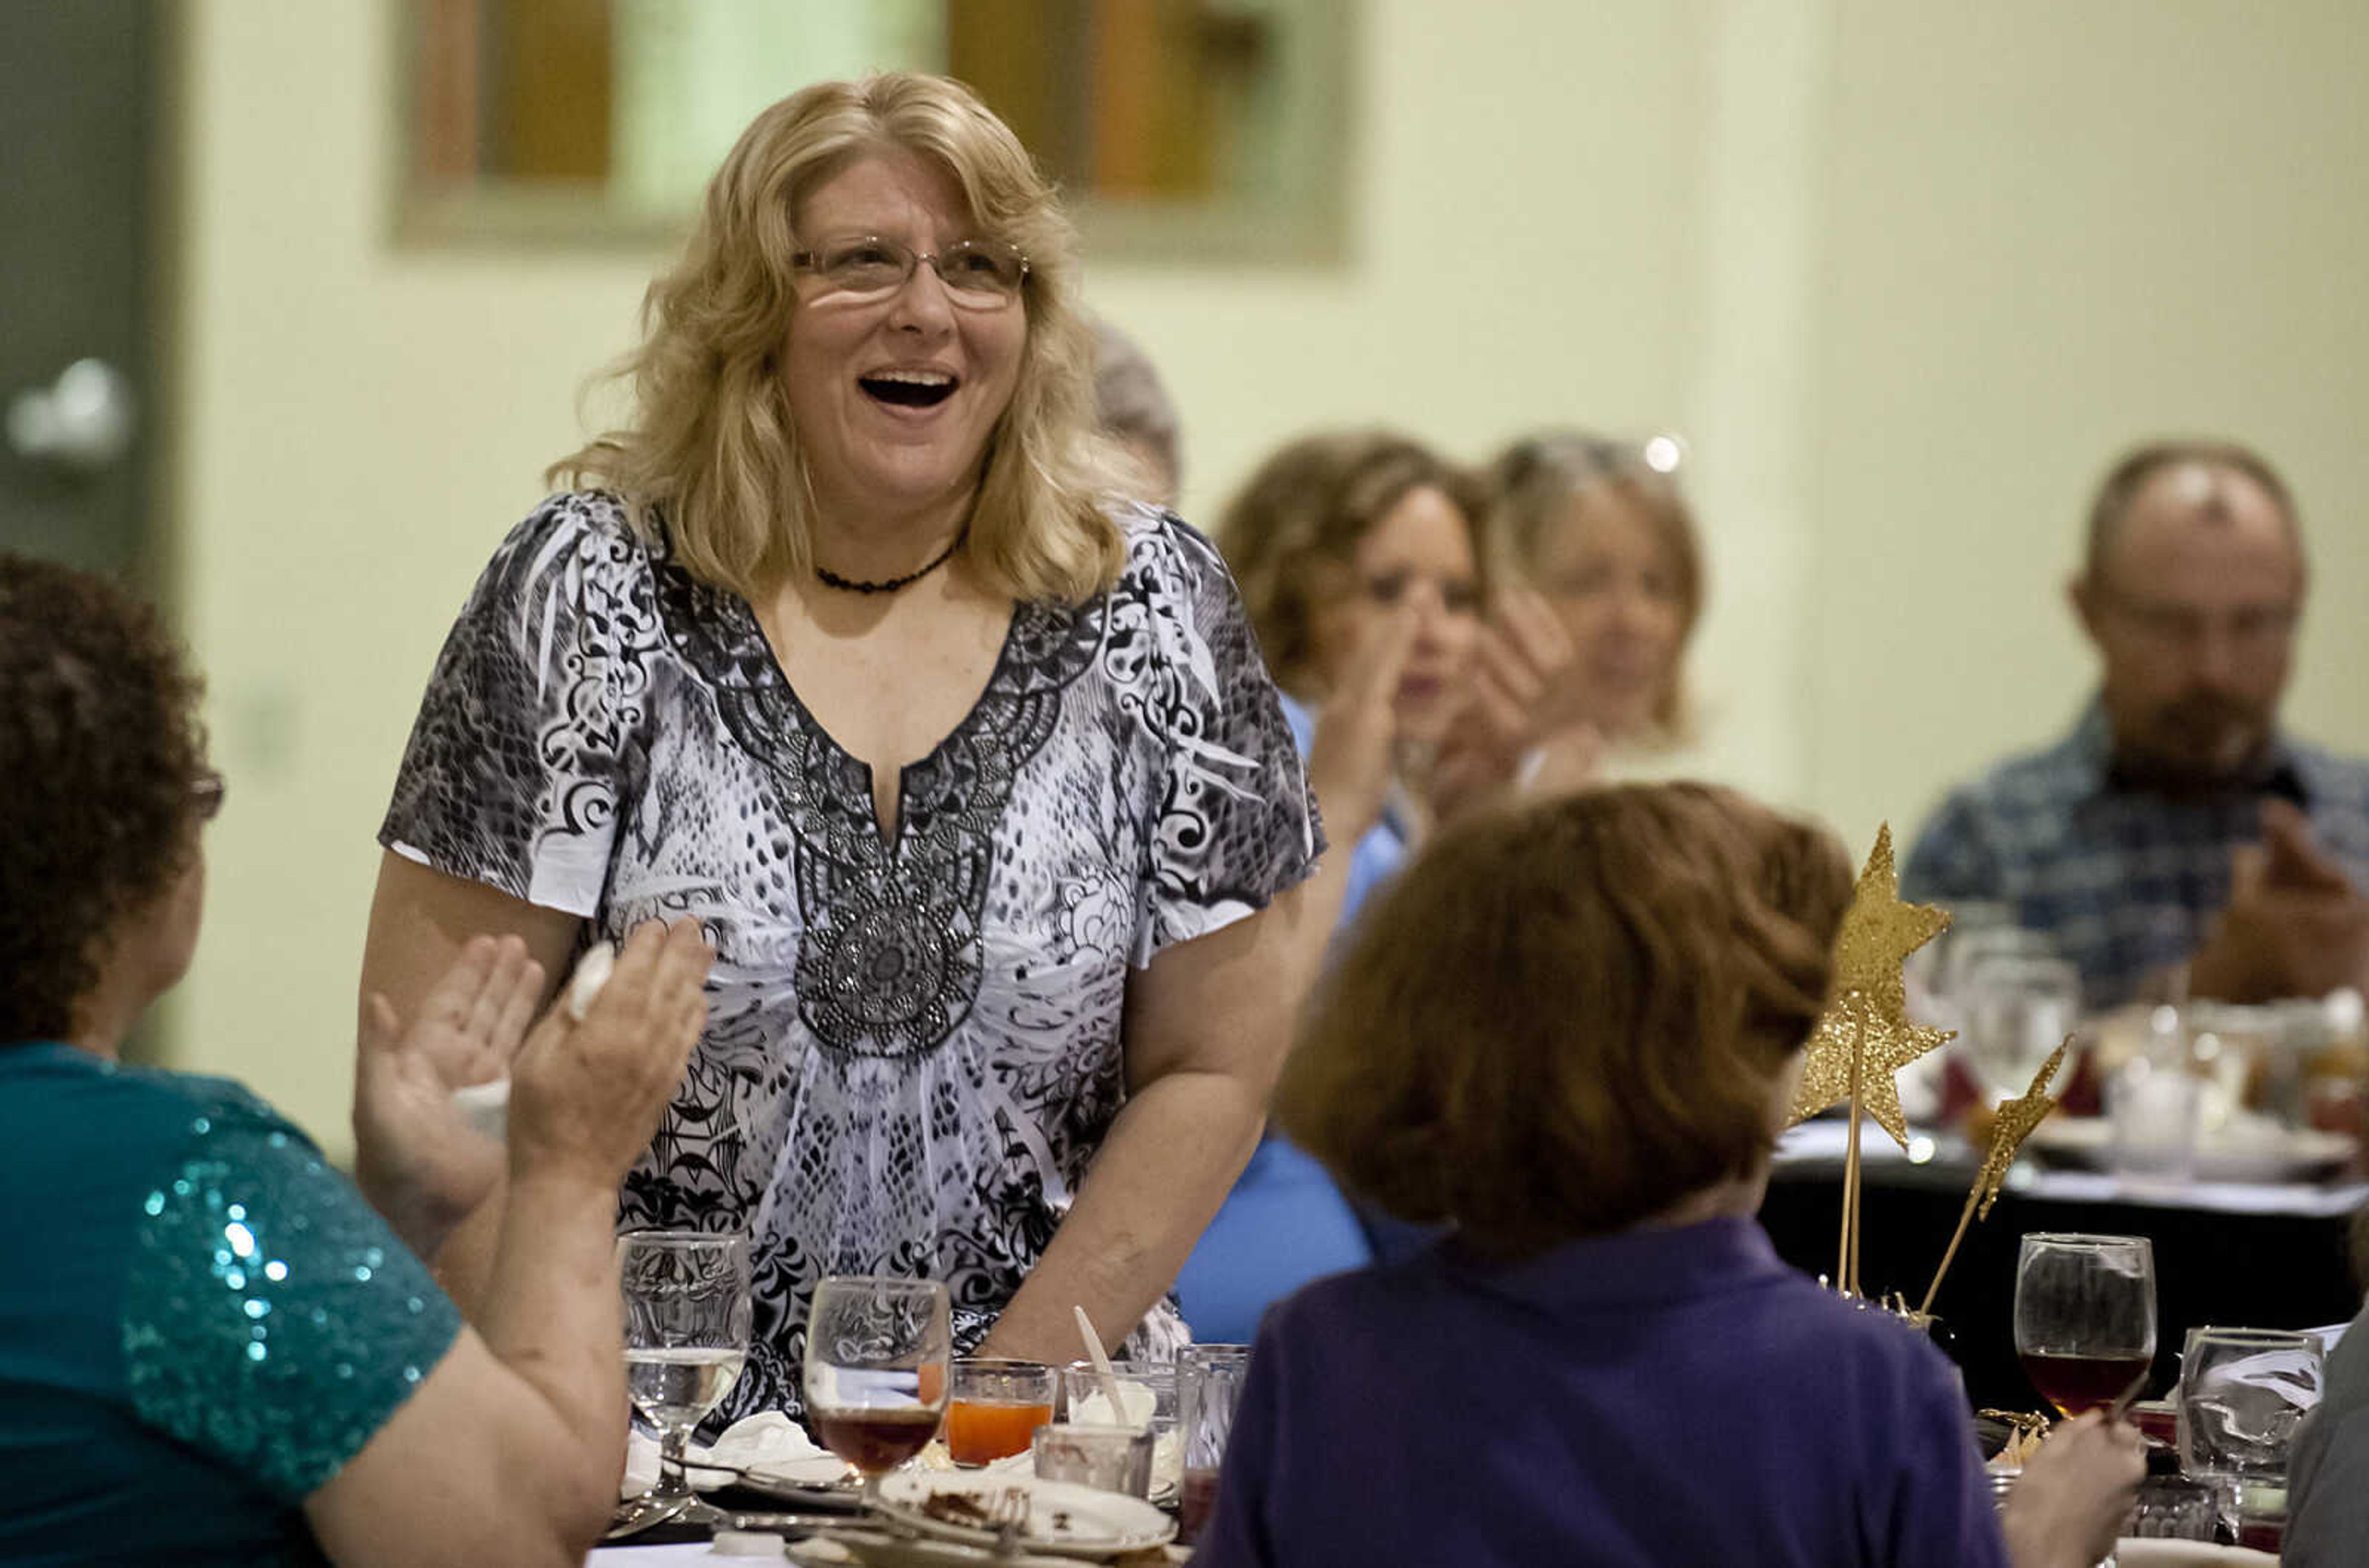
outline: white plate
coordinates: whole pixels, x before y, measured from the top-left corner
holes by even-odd
[[[2205,1138],[2198,1143],[2193,1175],[2199,1181],[2273,1182],[2296,1180],[2342,1164],[2355,1154],[2357,1145],[2350,1135],[2314,1129],[2278,1130],[2266,1134],[2249,1134],[2241,1138]],[[2055,1116],[2041,1123],[2029,1137],[2027,1148],[2054,1162],[2102,1169],[2110,1163],[2112,1150],[2112,1127],[2109,1118]]]
[[[788,1546],[789,1558],[810,1568],[837,1568],[848,1564],[861,1564],[864,1568],[1068,1568],[1077,1560],[1028,1553],[1000,1556],[990,1548],[853,1527],[830,1527]]]
[[[992,1545],[994,1532],[946,1523],[922,1511],[933,1495],[975,1495],[1017,1490],[1028,1495],[1031,1517],[1019,1543],[1033,1551],[1068,1557],[1100,1557],[1162,1545],[1174,1537],[1176,1523],[1145,1500],[1079,1485],[1011,1474],[897,1472],[883,1479],[877,1498],[881,1511],[889,1517],[936,1538],[974,1545]]]

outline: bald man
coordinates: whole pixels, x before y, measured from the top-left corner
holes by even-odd
[[[2100,691],[2069,735],[2049,749],[2012,759],[1952,793],[1916,842],[1902,879],[1907,896],[1928,902],[1996,901],[2008,905],[2019,925],[2047,933],[2081,970],[2086,1005],[2103,1008],[2175,989],[2241,1001],[2314,994],[2369,980],[2369,763],[2337,757],[2284,735],[2277,725],[2307,579],[2298,516],[2286,485],[2260,455],[2228,441],[2159,441],[2134,451],[2111,471],[2091,507],[2085,564],[2069,589],[2072,605],[2103,667]]]

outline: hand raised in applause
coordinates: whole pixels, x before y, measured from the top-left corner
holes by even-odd
[[[453,1090],[498,1079],[508,1070],[533,1013],[545,977],[520,938],[482,935],[468,941],[406,1026],[385,997],[373,991],[365,1001],[359,1038],[352,1116],[357,1150],[356,1184],[413,1250],[430,1256],[456,1224],[488,1196],[502,1173],[506,1156],[501,1145],[476,1130],[452,1104]]]
[[[2262,842],[2233,852],[2231,898],[2191,966],[2189,980],[2192,992],[2244,1003],[2290,996],[2321,996],[2343,985],[2369,990],[2369,900],[2312,837],[2307,818],[2287,801],[2272,799],[2261,806]]]
[[[1576,707],[1577,683],[1571,678],[1577,649],[1549,605],[1533,590],[1516,588],[1503,594],[1496,614],[1480,635],[1463,708],[1444,741],[1433,771],[1429,794],[1434,815],[1442,821],[1509,795],[1559,792],[1580,786],[1593,778],[1602,741],[1591,720]]]
[[[532,1173],[579,1178],[613,1188],[653,1136],[663,1109],[674,1094],[707,1017],[704,984],[712,956],[698,921],[686,918],[669,925],[648,921],[631,932],[609,979],[578,1023],[563,1001],[548,1010],[516,1055],[509,1115],[509,1171],[514,1183]]]
[[[1379,818],[1396,773],[1396,700],[1401,679],[1420,624],[1413,609],[1402,606],[1374,626],[1351,659],[1351,676],[1330,693],[1318,717],[1308,760],[1308,776],[1336,852],[1347,853]]]

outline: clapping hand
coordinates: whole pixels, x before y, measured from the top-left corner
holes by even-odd
[[[2193,993],[2243,1002],[2289,996],[2320,996],[2343,985],[2369,990],[2369,900],[2313,838],[2305,815],[2285,800],[2271,799],[2261,806],[2262,843],[2233,851],[2231,898],[2191,965],[2190,982]]]
[[[1599,732],[1575,704],[1580,686],[1572,677],[1577,650],[1548,603],[1533,590],[1516,588],[1504,594],[1494,619],[1482,630],[1464,705],[1443,744],[1431,777],[1430,804],[1441,821],[1509,794],[1552,794],[1585,785],[1594,775],[1602,743]]]
[[[1317,721],[1308,761],[1308,775],[1330,835],[1345,854],[1379,820],[1397,771],[1396,693],[1420,624],[1413,607],[1402,605],[1367,635],[1350,662],[1351,675],[1329,694]]]
[[[655,1134],[661,1115],[676,1093],[707,1016],[704,984],[713,956],[699,921],[686,917],[670,924],[649,921],[632,930],[605,984],[578,1020],[566,1001],[550,1008],[515,1054],[509,1126],[510,1173],[559,1173],[613,1189]]]
[[[544,975],[520,938],[479,936],[471,940],[430,991],[406,1027],[385,996],[373,992],[366,1000],[360,1026],[352,1118],[357,1145],[356,1183],[410,1247],[424,1256],[432,1254],[457,1223],[489,1195],[502,1174],[506,1156],[501,1145],[476,1130],[452,1102],[454,1090],[496,1080],[508,1071],[543,992]]]

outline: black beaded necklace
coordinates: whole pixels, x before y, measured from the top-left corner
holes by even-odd
[[[911,573],[882,581],[871,581],[844,578],[818,564],[814,569],[818,581],[832,589],[869,595],[894,593],[929,575],[945,564],[961,548],[967,538],[967,524],[942,553]]]

